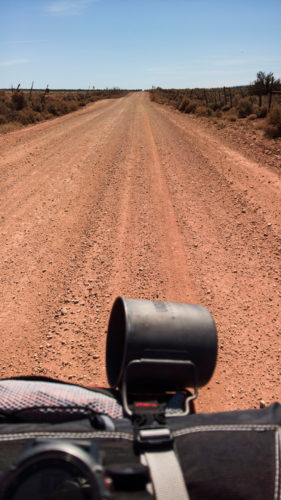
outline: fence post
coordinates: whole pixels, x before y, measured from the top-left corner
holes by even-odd
[[[270,111],[272,100],[272,85],[269,92],[268,110],[269,111]]]
[[[214,92],[214,100],[215,108],[217,108],[217,100],[216,89]]]
[[[229,88],[229,92],[230,102],[230,106],[232,109],[232,95],[231,88]]]
[[[204,89],[204,95],[207,108],[208,106],[208,101],[207,96],[206,89]]]
[[[29,94],[29,100],[31,100],[32,93],[34,84],[34,81],[32,81],[32,83]]]
[[[269,111],[270,111],[272,100],[273,89],[274,83],[274,79],[273,74],[271,77],[269,93],[268,112]]]
[[[44,105],[45,104],[45,100],[46,94],[50,93],[49,92],[49,88],[47,84],[46,90],[45,88],[44,94],[41,95],[41,101]]]
[[[223,87],[224,93],[224,104],[226,107],[227,103],[226,89],[227,88]]]

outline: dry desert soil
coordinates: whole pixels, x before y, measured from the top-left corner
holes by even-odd
[[[0,136],[0,376],[7,377],[21,374],[48,375],[84,385],[106,385],[105,342],[109,313],[116,296],[202,304],[210,310],[216,322],[219,340],[217,366],[211,382],[200,391],[196,410],[207,412],[251,408],[281,400],[280,261],[280,203],[281,141],[272,141],[274,151],[260,139],[250,140],[243,132],[219,131],[207,122],[151,102],[147,93],[138,92],[117,100],[105,100],[63,117]]]

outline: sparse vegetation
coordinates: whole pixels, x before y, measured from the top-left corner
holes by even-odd
[[[281,106],[277,105],[273,107],[268,116],[266,125],[265,126],[265,131],[266,135],[270,138],[274,138],[281,137]]]
[[[256,81],[249,85],[241,87],[204,89],[170,89],[154,88],[150,90],[150,96],[152,101],[171,106],[184,113],[192,113],[201,117],[211,118],[214,124],[218,118],[224,121],[224,127],[229,122],[237,122],[237,125],[252,122],[256,128],[265,128],[266,135],[269,137],[279,137],[280,133],[279,116],[281,108],[281,80],[275,78],[272,73],[266,74],[262,71],[258,72]],[[265,120],[268,114],[268,118],[265,125]],[[222,128],[221,121],[219,127]]]
[[[270,109],[271,105],[272,94],[275,90],[277,92],[281,91],[281,83],[280,79],[275,79],[273,73],[267,73],[260,71],[258,71],[256,80],[250,85],[249,89],[249,93],[255,95],[259,95],[259,106],[263,105],[262,104],[262,96],[266,96],[269,95],[269,104],[268,106]]]
[[[244,98],[243,98],[239,101],[237,106],[238,116],[240,118],[245,118],[252,114],[253,110],[253,101],[250,97],[246,97]]]
[[[27,90],[20,90],[19,87],[15,90],[0,90],[0,132],[5,133],[27,125],[66,114],[75,111],[89,103],[94,102],[101,99],[116,98],[122,97],[128,93],[126,90],[114,89],[83,91],[51,91],[47,88],[45,91]]]
[[[247,118],[248,120],[252,121],[257,119],[257,115],[254,113],[250,114]]]

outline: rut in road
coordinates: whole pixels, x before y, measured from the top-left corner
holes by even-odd
[[[201,391],[198,410],[211,411],[257,406],[259,398],[269,402],[280,399],[280,361],[281,343],[278,327],[280,281],[279,271],[280,180],[277,174],[233,151],[193,119],[150,102],[147,93],[136,93],[121,99],[94,104],[81,111],[0,138],[1,155],[0,164],[1,308],[0,312],[2,377],[23,373],[45,374],[85,384],[106,384],[104,352],[108,316],[116,295],[139,298],[197,303],[207,306],[213,314],[219,330],[219,352],[217,369],[213,381]]]

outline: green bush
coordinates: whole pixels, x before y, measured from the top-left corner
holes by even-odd
[[[252,101],[249,97],[245,97],[240,100],[238,104],[238,114],[239,118],[245,118],[253,113],[253,105]]]
[[[269,112],[267,119],[267,122],[265,126],[265,132],[266,136],[270,138],[274,138],[281,137],[281,106],[277,105]]]

